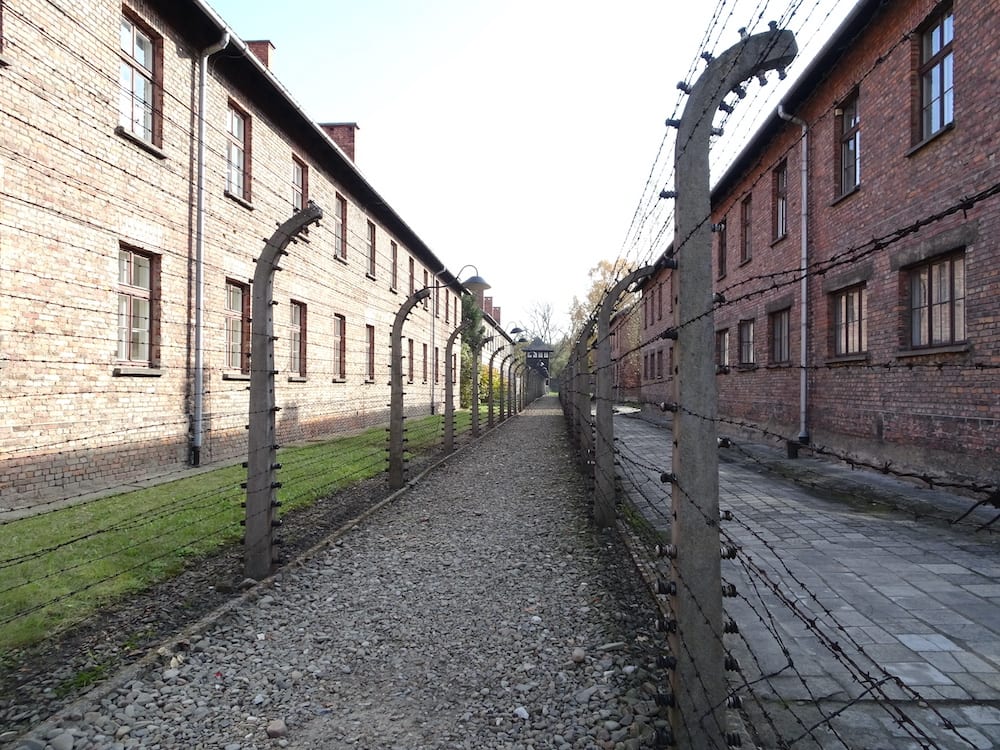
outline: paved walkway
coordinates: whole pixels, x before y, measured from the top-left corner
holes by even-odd
[[[723,578],[737,585],[738,597],[727,600],[727,611],[740,627],[740,634],[726,641],[740,662],[743,693],[747,723],[762,746],[877,748],[1000,748],[1000,544],[997,536],[974,529],[992,514],[982,511],[971,524],[952,526],[933,517],[956,519],[973,501],[863,472],[850,472],[823,460],[806,458],[790,470],[806,477],[813,490],[762,469],[763,464],[787,463],[757,448],[743,452],[720,448],[720,506],[734,515],[722,530],[742,548],[736,559],[723,561]],[[667,429],[633,417],[619,416],[615,419],[624,489],[633,505],[660,532],[669,533],[668,489],[659,482],[659,473],[670,468],[670,437]]]

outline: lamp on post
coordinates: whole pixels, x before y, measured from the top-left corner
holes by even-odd
[[[404,430],[402,369],[402,326],[409,314],[418,303],[431,295],[432,289],[443,287],[447,284],[437,284],[425,287],[415,292],[400,306],[393,323],[391,341],[389,453],[389,487],[393,490],[400,489],[404,483]],[[466,265],[455,276],[456,280],[466,268],[473,268],[476,273],[465,282],[459,282],[467,289],[479,294],[490,286],[479,275],[475,266]]]

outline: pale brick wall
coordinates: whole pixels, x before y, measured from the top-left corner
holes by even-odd
[[[0,402],[0,492],[6,497],[68,494],[184,466],[188,458],[193,374],[195,149],[198,55],[184,30],[164,23],[154,2],[129,4],[138,18],[163,40],[163,125],[158,154],[114,133],[118,120],[118,34],[122,5],[109,1],[67,4],[64,14],[41,0],[4,0],[5,67],[0,67],[0,291],[0,374],[4,397]],[[204,268],[205,434],[201,462],[237,459],[245,449],[249,381],[225,368],[225,280],[250,281],[256,256],[279,223],[290,217],[292,154],[308,164],[310,196],[328,216],[304,241],[291,245],[274,283],[279,440],[288,442],[381,424],[387,420],[390,331],[394,315],[409,292],[409,259],[415,256],[416,288],[442,266],[425,248],[410,247],[377,217],[387,215],[384,206],[370,211],[363,197],[333,179],[325,169],[336,149],[296,140],[305,126],[272,121],[255,97],[212,65],[208,88]],[[158,258],[160,290],[158,352],[154,376],[118,375],[117,342],[118,254],[121,243]],[[252,190],[250,207],[225,195],[226,109],[231,99],[252,117]],[[418,359],[426,342],[430,358],[456,324],[454,290],[443,290],[440,313],[419,306],[406,323],[404,336],[415,339]],[[292,299],[307,305],[307,378],[290,380],[289,307]],[[444,364],[436,384],[431,361],[426,385],[416,362],[417,383],[407,388],[407,414],[425,414],[444,405]],[[346,263],[334,258],[331,214],[338,192],[348,200],[348,254]],[[334,383],[332,337],[333,315],[347,318],[346,379]],[[366,383],[365,325],[376,330],[375,378]],[[368,220],[376,222],[377,268],[373,279],[368,272]],[[390,240],[398,244],[398,290],[390,290]]]

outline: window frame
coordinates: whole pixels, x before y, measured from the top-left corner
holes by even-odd
[[[787,160],[782,160],[772,172],[772,190],[773,202],[772,221],[773,241],[777,242],[788,236],[788,177]]]
[[[740,265],[751,262],[753,256],[752,237],[752,221],[753,217],[752,194],[748,194],[741,202],[740,207],[741,222],[740,233]]]
[[[909,349],[913,351],[961,345],[967,343],[966,304],[966,255],[964,250],[936,256],[907,268],[907,309]],[[940,284],[935,284],[935,269],[947,267],[948,273],[947,286],[948,298],[943,300],[934,294],[936,289],[940,295]],[[921,273],[926,273],[926,304],[916,305],[915,285]],[[935,329],[942,315],[934,313],[943,309],[947,310],[948,338],[936,338]],[[917,328],[916,313],[918,309],[924,311],[923,322],[920,326],[925,339],[917,340],[915,333]],[[957,297],[956,265],[960,266],[961,294]]]
[[[251,298],[251,288],[249,283],[241,282],[233,278],[227,278],[225,284],[224,312],[226,321],[225,330],[224,369],[233,372],[238,372],[244,374],[250,374]],[[240,310],[235,309],[230,305],[232,298],[230,292],[231,288],[241,290]],[[240,361],[234,365],[233,335],[237,329],[232,324],[238,321],[239,333],[239,346],[234,352]]]
[[[738,324],[738,366],[748,368],[756,366],[755,347],[755,319],[741,319]]]
[[[293,154],[292,159],[291,201],[293,212],[296,213],[302,210],[306,206],[309,199],[309,173],[308,166],[305,161]]]
[[[730,337],[728,328],[715,331],[715,360],[717,371],[722,370],[728,370],[730,364],[729,351],[729,343]]]
[[[367,226],[368,262],[367,276],[372,279],[376,279],[377,261],[377,231],[375,223],[368,219]]]
[[[130,367],[154,368],[159,364],[160,309],[160,256],[121,242],[119,246],[118,305],[117,361],[121,364]],[[135,284],[135,260],[138,256],[146,261],[147,286]],[[135,326],[135,300],[144,300],[146,308],[146,324],[140,329]],[[135,345],[135,333],[140,330],[144,331],[146,339],[145,357],[137,357],[133,349]],[[122,305],[124,300],[126,308],[123,314]],[[123,326],[123,320],[129,321],[127,326]],[[126,330],[129,336],[122,337]]]
[[[391,267],[390,290],[395,291],[398,287],[398,243],[394,240],[390,240],[391,254]]]
[[[786,307],[768,313],[769,347],[769,363],[775,365],[791,364],[791,307]]]
[[[411,338],[407,338],[407,381],[410,385],[414,382],[415,364],[414,360],[415,358],[415,341]]]
[[[422,345],[422,383],[428,383],[428,345],[425,341]]]
[[[954,15],[952,3],[947,3],[936,9],[918,29],[914,37],[914,75],[913,142],[918,145],[933,138],[954,125]],[[928,113],[934,103],[940,103],[940,110],[936,113],[940,118],[940,123],[936,129],[927,120]],[[939,36],[940,48],[928,56],[927,41],[932,36]],[[945,34],[950,30],[950,36],[945,42]],[[939,79],[935,84],[934,76],[937,72]],[[928,93],[929,84],[934,90]]]
[[[289,369],[292,377],[305,378],[307,374],[307,305],[299,300],[291,299],[289,305],[289,334],[290,354]]]
[[[333,252],[336,259],[346,262],[348,258],[347,221],[347,201],[345,197],[339,193],[335,193],[334,210],[332,213],[334,241]]]
[[[252,118],[246,110],[241,107],[233,100],[229,100],[227,107],[226,136],[226,194],[250,204],[252,196]],[[233,130],[233,122],[242,121],[243,129],[242,140]],[[234,174],[238,174],[240,178],[239,182],[234,182]],[[233,158],[238,155],[238,160]]]
[[[347,329],[346,316],[336,313],[333,316],[333,327],[331,340],[332,354],[332,360],[333,380],[342,382],[346,380]]]
[[[715,227],[717,238],[717,279],[721,279],[725,277],[727,273],[727,255],[728,251],[727,244],[727,221],[724,217]]]
[[[124,6],[121,10],[121,26],[127,23],[131,25],[130,33],[132,49],[127,51],[121,46],[122,28],[119,37],[119,52],[120,68],[119,83],[120,91],[118,128],[129,137],[158,149],[162,147],[163,105],[163,39],[161,35],[134,12]],[[143,79],[148,81],[150,91],[149,112],[149,132],[147,137],[141,132],[137,132],[135,126],[135,104],[136,106],[134,74],[141,69]],[[144,66],[134,55],[136,36],[139,32],[149,41],[152,68]],[[131,86],[127,91],[122,84],[122,74],[126,65],[132,73]],[[127,121],[124,109],[126,91],[131,105]],[[2,8],[0,8],[0,53],[3,48],[2,38]]]
[[[851,194],[861,186],[860,103],[859,91],[855,89],[838,104],[835,110],[835,130],[837,137],[836,190],[838,198]]]
[[[864,356],[868,352],[868,329],[867,284],[862,282],[833,291],[830,295],[831,341],[831,353],[834,358]]]
[[[370,324],[366,324],[366,367],[367,369],[365,381],[371,383],[375,383],[375,326]]]

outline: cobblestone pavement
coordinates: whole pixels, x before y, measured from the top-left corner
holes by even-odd
[[[734,688],[742,684],[745,724],[762,747],[877,748],[1000,748],[1000,544],[996,535],[975,528],[993,515],[980,512],[968,524],[952,525],[941,519],[956,519],[973,501],[863,472],[852,472],[818,459],[797,459],[814,490],[762,469],[761,454],[720,447],[720,507],[734,514],[722,529],[742,549],[735,560],[723,560],[723,578],[737,585],[738,597],[727,599],[727,612],[740,626],[739,636],[727,636],[727,644],[740,661],[741,672],[730,676]],[[631,503],[659,532],[669,534],[668,490],[659,482],[659,472],[670,468],[670,431],[636,417],[616,416],[615,431],[622,456],[623,487]]]

